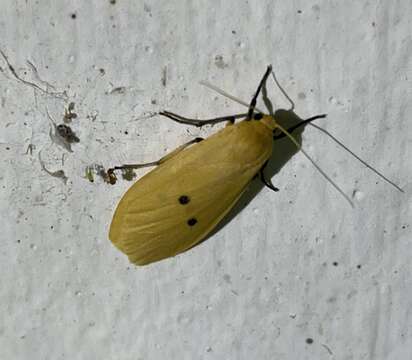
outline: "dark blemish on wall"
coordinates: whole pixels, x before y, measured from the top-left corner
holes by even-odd
[[[223,277],[223,279],[226,283],[231,284],[232,282],[231,283],[231,278],[229,274],[224,274]]]
[[[73,13],[70,15],[72,19],[76,19],[77,17],[76,13]]]
[[[100,68],[99,71],[102,76],[106,75],[105,74],[105,69],[104,68]]]
[[[332,351],[327,345],[323,344],[322,345],[326,350],[329,354],[329,355],[333,355],[333,352]]]
[[[167,82],[167,66],[164,66],[162,71],[161,82],[164,88],[165,86],[166,88]]]
[[[120,87],[116,87],[112,89],[109,93],[110,94],[124,94],[126,91],[126,87],[122,86],[118,86]]]
[[[306,343],[310,345],[313,344],[314,340],[311,338],[307,338],[305,341]]]
[[[56,129],[59,136],[64,139],[69,143],[76,143],[80,142],[80,140],[73,131],[70,127],[64,124],[61,124],[57,125]]]
[[[329,303],[335,303],[337,300],[338,299],[334,296],[332,296],[328,298],[327,301]]]
[[[357,265],[357,269],[361,269],[362,266],[359,264]]]
[[[223,59],[223,56],[221,55],[216,55],[214,61],[215,65],[220,69],[224,69],[224,68],[228,67],[228,64],[225,63]]]
[[[46,172],[49,175],[53,177],[58,178],[62,180],[64,184],[67,184],[68,179],[66,175],[65,174],[64,170],[51,171],[47,169],[44,163],[41,158],[40,153],[42,152],[39,152],[38,155],[39,160],[42,170]]]
[[[337,263],[336,261],[332,263],[334,267],[335,266],[338,266],[338,261]]]
[[[116,4],[116,0],[110,0],[110,4],[115,5]]]
[[[298,10],[297,12],[298,14],[302,14],[302,10]]]
[[[90,182],[94,182],[94,176],[95,174],[103,179],[103,181],[112,185],[116,183],[117,179],[115,175],[111,175],[110,171],[105,169],[102,165],[96,164],[91,164],[93,165],[88,165],[85,170],[85,178],[89,180]]]
[[[74,102],[70,102],[67,109],[65,109],[65,115],[64,113],[63,119],[64,123],[71,123],[73,119],[77,118],[77,114],[74,112],[73,111],[75,107],[75,103]]]
[[[106,172],[106,169],[101,165],[95,165],[95,169],[97,173],[103,180],[105,182],[111,185],[114,185],[117,181],[117,177],[114,172],[114,169],[108,169]]]
[[[122,178],[127,181],[131,181],[137,176],[134,170],[133,169],[129,169],[125,168],[127,169],[122,169],[121,172]]]

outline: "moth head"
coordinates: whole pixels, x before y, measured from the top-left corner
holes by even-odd
[[[273,131],[274,130],[277,128],[277,123],[275,119],[275,116],[271,115],[267,115],[262,113],[255,113],[253,116],[253,120],[255,120],[259,121],[271,130]]]

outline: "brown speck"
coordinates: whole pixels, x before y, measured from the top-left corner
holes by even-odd
[[[73,119],[77,118],[77,114],[74,112],[73,111],[75,107],[75,103],[74,102],[70,102],[67,109],[65,109],[65,113],[63,117],[63,121],[66,123],[70,123]]]
[[[335,266],[338,266],[338,261],[337,263],[336,261],[332,263],[334,267]]]
[[[77,16],[76,13],[72,13],[71,16],[72,19],[76,19]]]
[[[306,341],[306,343],[310,345],[311,344],[313,344],[314,340],[311,338],[307,338]]]
[[[57,125],[56,129],[59,136],[66,140],[69,143],[76,143],[80,141],[80,140],[73,131],[70,127],[64,124],[59,124],[61,125]]]

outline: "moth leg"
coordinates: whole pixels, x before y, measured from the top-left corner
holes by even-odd
[[[277,192],[280,190],[272,184],[271,181],[266,179],[264,174],[264,170],[267,165],[268,162],[266,162],[262,167],[259,172],[259,176],[262,183],[270,189],[275,192]]]
[[[155,161],[155,165],[159,165],[165,162],[173,157],[179,153],[187,147],[193,144],[201,142],[204,139],[200,137],[196,137],[196,138],[186,143],[181,145],[174,150],[163,157],[156,162]]]
[[[108,180],[109,183],[114,184],[117,179],[114,173],[117,170],[125,170],[132,169],[134,170],[146,167],[157,166],[165,162],[173,157],[192,144],[200,142],[205,139],[200,137],[196,137],[196,138],[186,143],[181,145],[171,152],[167,154],[163,157],[156,161],[146,163],[134,164],[125,164],[117,166],[112,167],[107,170]]]
[[[247,116],[247,120],[251,120],[252,119],[256,104],[258,96],[269,75],[270,75],[272,71],[272,67],[273,66],[269,65],[259,85],[255,94],[250,103],[248,112]]]
[[[163,111],[159,113],[159,114],[168,118],[176,122],[183,124],[192,125],[192,126],[201,127],[205,125],[211,125],[227,121],[233,124],[237,118],[244,118],[248,115],[245,113],[232,115],[228,116],[220,117],[209,119],[189,119],[171,112],[167,111]]]

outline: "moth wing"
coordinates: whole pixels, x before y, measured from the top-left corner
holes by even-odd
[[[160,174],[164,182],[161,188],[157,188],[154,183],[156,174],[146,176],[143,183],[138,182],[127,192],[117,209],[111,227],[109,237],[118,248],[127,255],[132,263],[142,265],[173,256],[190,248],[200,241],[209,233],[234,205],[253,176],[236,171],[231,171],[227,168],[204,166],[199,169],[194,167],[185,169],[184,176],[180,175],[178,180],[173,174]],[[190,201],[186,204],[181,204],[179,200],[182,196],[186,196]]]
[[[235,204],[251,180],[271,154],[272,148],[271,132],[266,132],[258,122],[244,122],[237,125],[228,127],[161,164],[135,183],[122,198],[114,214],[110,230],[109,237],[115,246],[128,256],[130,261],[138,265],[143,265],[176,255],[190,248],[206,237]],[[189,201],[183,205],[179,199],[184,195]]]

